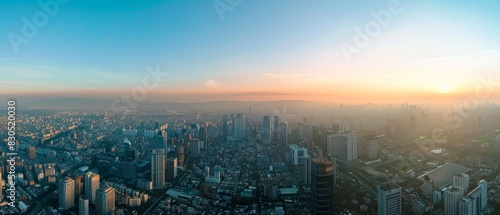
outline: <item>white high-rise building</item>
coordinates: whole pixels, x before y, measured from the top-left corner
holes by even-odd
[[[474,203],[472,198],[468,196],[464,196],[458,203],[458,215],[475,215],[473,208],[473,203]]]
[[[84,196],[80,196],[79,201],[79,215],[88,215],[89,213],[89,199],[88,199]]]
[[[386,183],[384,184],[383,184],[377,188],[378,204],[378,215],[398,215],[402,213],[401,192],[401,187],[400,187],[394,183]]]
[[[465,195],[468,190],[469,186],[469,175],[467,174],[462,173],[458,173],[458,174],[453,175],[453,186],[459,187],[463,189]]]
[[[99,215],[104,215],[113,214],[115,209],[115,192],[113,188],[109,187],[104,187],[99,189],[98,189],[96,193],[96,214]]]
[[[446,189],[443,194],[444,196],[444,214],[447,215],[454,215],[458,214],[458,202],[462,199],[463,195],[463,190],[461,187],[451,186],[447,188]]]
[[[487,196],[487,182],[484,180],[482,180],[478,182],[478,186],[474,189],[463,199],[467,199],[459,206],[463,207],[461,208],[464,212],[464,214],[470,210],[472,211],[472,213],[468,213],[468,215],[478,215],[482,214],[481,212],[486,208],[487,204],[488,197]],[[470,201],[467,200],[470,199]],[[467,203],[469,204],[464,204]]]
[[[90,202],[94,203],[95,201],[95,197],[97,189],[99,189],[100,185],[100,175],[96,173],[91,172],[87,172],[84,177],[84,184],[85,194],[86,198],[88,198]]]
[[[349,133],[347,134],[333,134],[327,136],[327,154],[335,155],[341,160],[348,162],[349,161],[356,160],[358,156],[357,155],[357,134],[353,133]]]
[[[164,188],[165,186],[166,155],[164,150],[162,149],[155,149],[152,151],[151,162],[151,176],[152,184],[154,189],[160,188]]]
[[[61,208],[64,210],[66,210],[75,206],[75,190],[74,192],[75,186],[75,182],[72,178],[68,177],[63,178],[59,183],[58,193],[59,203],[59,208]]]
[[[308,152],[307,148],[304,147],[300,147],[294,144],[293,144],[289,146],[289,147],[291,155],[291,163],[295,164],[293,165],[298,165],[302,164],[302,159],[303,157],[308,156]]]
[[[487,181],[483,180],[480,180],[477,185],[478,185],[478,187],[481,191],[480,190],[481,196],[481,210],[485,208],[487,206],[488,196],[487,188],[488,184]]]

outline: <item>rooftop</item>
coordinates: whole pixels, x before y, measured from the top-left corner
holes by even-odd
[[[312,159],[313,162],[319,164],[327,165],[330,164],[331,166],[332,162],[331,161],[323,157],[316,157]]]
[[[438,188],[442,188],[452,183],[453,179],[453,175],[460,173],[466,173],[470,171],[471,169],[452,163],[446,163],[446,164],[418,177],[418,179],[423,180],[424,180],[426,174],[430,179],[434,181],[434,185]]]

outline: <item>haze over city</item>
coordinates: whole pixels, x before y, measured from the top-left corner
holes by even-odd
[[[499,1],[444,0],[434,1],[404,0],[367,1],[361,0],[310,1],[300,0],[212,0],[208,1],[56,0],[2,0],[0,6],[0,131],[0,214],[55,215],[159,215],[163,214],[306,215],[492,215],[500,212],[500,27]]]

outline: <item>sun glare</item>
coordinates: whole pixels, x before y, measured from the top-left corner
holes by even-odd
[[[443,83],[439,85],[437,89],[438,92],[441,93],[445,94],[450,93],[454,90],[453,89],[448,83]]]

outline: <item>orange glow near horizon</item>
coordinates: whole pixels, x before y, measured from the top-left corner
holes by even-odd
[[[427,102],[447,102],[474,96],[474,88],[469,88],[457,89],[446,83],[439,85],[431,90],[425,90],[419,91],[401,88],[386,88],[374,86],[364,86],[360,85],[347,87],[346,85],[328,86],[322,85],[318,85],[314,88],[303,84],[298,84],[297,88],[286,88],[282,85],[290,85],[286,83],[273,87],[262,87],[258,90],[254,90],[241,87],[238,89],[221,88],[217,89],[194,89],[190,90],[165,88],[161,88],[147,92],[147,96],[146,101],[155,102],[165,102],[170,101],[189,102],[202,101],[200,102],[229,100],[230,101],[264,101],[287,100],[300,100],[317,102],[338,103],[388,103],[404,101]],[[20,93],[16,96],[29,98],[60,97],[90,98],[103,99],[112,99],[125,95],[130,96],[133,88],[124,88],[111,90],[107,89],[79,90],[59,92],[41,91],[34,93],[30,92]],[[488,99],[494,100],[500,98],[500,92],[494,92]],[[301,91],[296,89],[300,87]]]

